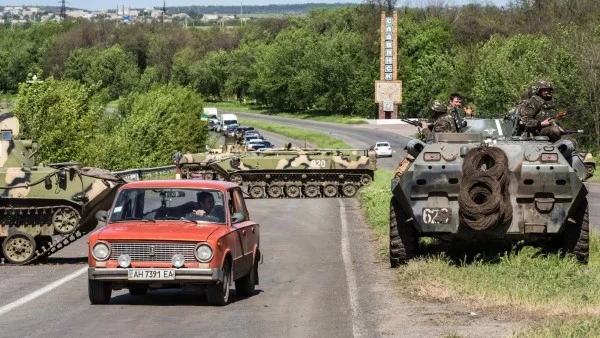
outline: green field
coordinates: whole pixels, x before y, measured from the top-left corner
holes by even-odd
[[[260,114],[294,118],[318,121],[323,122],[328,122],[346,124],[363,124],[367,123],[365,119],[361,117],[351,117],[326,113],[326,112],[315,111],[293,112],[289,112],[269,109],[269,108],[253,104],[242,104],[235,102],[220,102],[216,103],[207,103],[206,106],[213,106],[221,109]]]

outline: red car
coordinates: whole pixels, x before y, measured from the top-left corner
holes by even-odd
[[[240,187],[232,183],[219,181],[187,180],[158,180],[128,183],[122,186],[115,197],[114,204],[109,212],[103,211],[97,213],[98,220],[106,222],[106,226],[92,233],[89,239],[88,293],[91,304],[105,304],[110,301],[112,290],[127,288],[132,295],[144,295],[149,290],[163,288],[177,288],[189,284],[197,284],[205,287],[209,305],[226,305],[229,301],[231,284],[235,281],[236,295],[251,296],[258,282],[258,267],[261,257],[259,242],[260,226],[250,219]]]

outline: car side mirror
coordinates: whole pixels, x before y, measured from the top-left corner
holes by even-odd
[[[237,212],[232,214],[231,221],[233,223],[237,223],[245,220],[245,214],[242,212]]]
[[[106,210],[99,210],[95,215],[96,220],[100,221],[101,222],[106,222],[108,213]]]

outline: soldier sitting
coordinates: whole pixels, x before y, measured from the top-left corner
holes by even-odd
[[[551,142],[555,142],[560,139],[563,131],[559,126],[551,122],[551,118],[556,115],[556,108],[552,98],[553,86],[549,81],[541,80],[531,87],[531,96],[527,101],[523,103],[520,113],[519,129],[519,133],[526,132],[532,135],[548,136]]]
[[[432,139],[434,134],[438,132],[443,133],[457,133],[456,124],[453,116],[449,113],[445,104],[442,101],[436,100],[429,106],[429,114],[431,117],[436,119],[430,130],[430,127],[426,121],[420,121],[421,133],[421,138],[427,140]],[[395,177],[401,177],[415,158],[407,153],[398,166],[396,170]]]

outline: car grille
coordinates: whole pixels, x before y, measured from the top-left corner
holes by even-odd
[[[182,254],[187,262],[195,261],[194,249],[197,243],[151,243],[135,242],[137,243],[111,243],[111,248],[112,250],[110,258],[112,260],[117,260],[121,254],[128,254],[133,262],[138,261],[165,262],[171,262],[173,255],[178,254]]]

